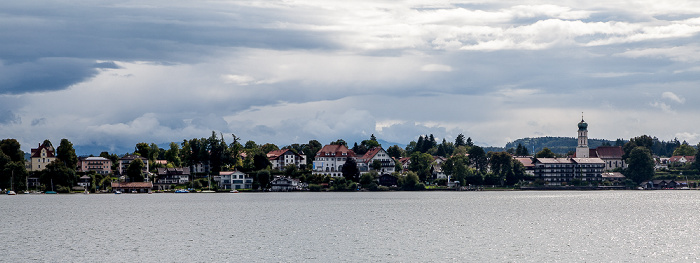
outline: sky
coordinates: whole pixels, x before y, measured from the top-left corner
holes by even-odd
[[[0,137],[17,139],[26,153],[48,138],[56,145],[65,137],[83,154],[132,151],[137,142],[164,143],[211,136],[213,130],[230,144],[234,133],[244,142],[273,143],[280,146],[317,140],[324,145],[341,138],[351,143],[369,138],[371,134],[384,141],[406,144],[424,133],[451,141],[461,133],[483,146],[502,146],[518,138],[548,136],[575,137],[582,114],[589,126],[589,138],[626,139],[646,134],[668,141],[677,138],[696,145],[699,141],[700,92],[700,1],[649,0],[629,1],[486,1],[392,0],[324,1],[308,0],[193,1],[151,0],[125,1],[1,1],[0,2]]]

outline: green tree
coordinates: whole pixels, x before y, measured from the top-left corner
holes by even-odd
[[[269,169],[272,165],[268,158],[266,154],[261,151],[263,150],[258,149],[253,152],[253,161],[254,169],[256,170],[260,170]]]
[[[544,148],[534,156],[537,158],[554,158],[555,156],[555,155],[549,148],[546,147]]]
[[[387,154],[391,157],[397,159],[401,158],[403,150],[397,145],[393,145],[395,146],[390,146],[387,150]]]
[[[169,148],[170,149],[166,150],[165,157],[169,164],[171,164],[175,167],[181,167],[182,163],[181,164],[180,153],[180,149],[178,144],[174,142],[169,143]]]
[[[529,152],[526,147],[519,143],[515,151],[515,155],[518,156],[529,156]]]
[[[489,162],[490,167],[493,174],[499,178],[499,182],[504,183],[508,177],[513,177],[513,161],[512,157],[509,153],[505,152],[500,152],[496,153],[492,153]]]
[[[127,169],[127,176],[131,182],[142,182],[144,181],[144,177],[142,171],[144,165],[143,161],[139,158],[135,158],[129,165]]]
[[[72,144],[68,139],[62,139],[59,146],[56,151],[56,159],[64,163],[67,168],[74,170],[78,167],[77,166],[78,159]]]
[[[687,144],[687,142],[682,144],[674,150],[672,155],[675,156],[692,156],[696,155],[698,151],[693,147]]]
[[[244,145],[244,149],[248,150],[257,149],[258,147],[256,143],[254,141],[251,140],[247,141]]]
[[[359,180],[360,172],[357,166],[357,161],[353,158],[347,158],[346,162],[343,165],[341,169],[344,178],[348,181],[354,182],[358,182]]]
[[[154,163],[154,161],[158,159],[160,152],[160,148],[155,143],[151,143],[149,147],[149,149],[148,156],[143,156],[146,158],[152,163]]]
[[[414,172],[408,172],[405,177],[401,178],[401,189],[404,190],[409,191],[422,190],[426,189],[424,184],[420,182],[420,179],[418,175]]]
[[[454,142],[455,147],[464,146],[466,146],[465,136],[461,133],[456,137],[455,142],[455,144]]]
[[[149,143],[141,142],[136,144],[134,154],[138,154],[138,155],[147,159],[151,159],[149,157],[149,154],[151,151]]]
[[[0,151],[1,151],[13,162],[23,161],[24,159],[24,154],[21,150],[20,143],[15,139],[3,139],[0,143]]]
[[[335,141],[330,143],[332,145],[343,145],[347,147],[347,145],[346,141],[342,139],[339,139]]]
[[[58,161],[53,161],[45,166],[45,169],[40,172],[40,182],[50,191],[52,183],[55,191],[64,192],[67,190],[59,190],[64,187],[69,190],[76,182],[76,175],[75,170],[67,167],[64,162]]]
[[[411,156],[410,163],[408,169],[416,173],[421,181],[421,182],[426,182],[431,175],[430,171],[432,162],[435,160],[433,158],[430,154],[418,152],[414,152]]]
[[[374,160],[371,165],[371,168],[375,171],[380,171],[382,168],[382,162],[379,160]]]
[[[632,149],[627,160],[628,167],[625,171],[625,176],[630,179],[639,184],[644,181],[650,180],[654,175],[654,161],[651,155],[651,151],[647,148],[643,146],[638,146]]]
[[[373,171],[371,171],[371,172],[363,174],[360,178],[359,182],[362,187],[365,188],[369,188],[372,183],[374,183],[375,179],[378,175],[377,172]]]
[[[488,164],[488,162],[485,151],[481,147],[477,146],[471,146],[468,151],[469,164],[476,169],[482,174],[485,174],[487,170]]]
[[[279,147],[277,145],[270,143],[266,143],[260,147],[263,152],[267,154],[268,153],[272,151],[279,150]]]
[[[261,170],[256,173],[257,177],[257,181],[259,182],[260,186],[263,190],[266,189],[270,188],[271,176],[270,172],[267,170]]]

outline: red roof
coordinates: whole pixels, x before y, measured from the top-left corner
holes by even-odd
[[[610,158],[621,159],[624,152],[621,146],[601,146],[595,149],[597,159],[598,158]],[[591,155],[590,157],[594,157],[594,156]]]
[[[34,158],[41,158],[41,151],[42,149],[46,149],[47,155],[46,157],[55,157],[55,152],[53,148],[54,147],[47,147],[40,144],[38,148],[32,148],[31,151],[31,157]]]
[[[343,157],[341,156],[350,157],[356,157],[354,151],[353,151],[349,149],[344,145],[327,145],[317,152],[316,157],[334,156],[338,156]]]
[[[678,162],[684,157],[685,158],[687,162],[694,162],[695,160],[695,156],[671,156],[673,157],[669,158],[669,162],[673,163]]]
[[[535,167],[535,165],[532,158],[528,157],[515,157],[512,159],[514,159],[521,162],[522,163],[524,167],[528,168],[529,167]]]
[[[365,162],[367,162],[372,158],[380,151],[383,149],[380,147],[373,147],[373,148],[369,150],[369,151],[365,153],[361,159]]]
[[[267,159],[273,160],[278,158],[283,155],[287,152],[289,152],[295,155],[300,156],[300,155],[289,149],[284,149],[280,150],[271,151],[265,155],[269,158]]]

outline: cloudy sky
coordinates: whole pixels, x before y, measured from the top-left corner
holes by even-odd
[[[461,132],[482,146],[501,146],[517,138],[543,136],[574,136],[583,111],[592,138],[617,139],[648,134],[667,141],[676,137],[695,145],[700,139],[700,88],[700,2],[663,0],[615,1],[448,1],[424,0],[319,1],[309,0],[192,1],[152,0],[124,1],[22,1],[0,2],[0,137],[18,139],[26,151],[48,138],[57,145],[61,138],[68,138],[78,148],[108,151],[122,153],[132,149],[137,142],[159,143],[211,136],[211,132],[223,133],[229,143],[233,132],[244,140],[285,145],[317,139],[324,144],[340,138],[353,143],[375,134],[379,139],[405,144],[428,132],[451,141]]]

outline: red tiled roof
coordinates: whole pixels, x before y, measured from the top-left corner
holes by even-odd
[[[290,152],[295,155],[297,156],[301,156],[300,155],[289,149],[281,149],[283,150],[278,150],[272,151],[266,154],[266,157],[267,155],[268,159],[273,160],[278,158],[288,152]]]
[[[317,157],[332,156],[336,156],[343,157],[341,156],[352,157],[356,157],[355,153],[344,145],[327,145],[322,148],[322,149],[318,151],[316,155]],[[345,153],[345,155],[342,154]]]
[[[535,165],[532,158],[526,157],[513,157],[518,161],[520,161],[523,165],[523,166],[527,168],[528,167],[535,167]]]
[[[31,151],[31,158],[40,158],[41,156],[41,150],[45,148],[47,153],[47,156],[45,157],[55,157],[55,152],[53,148],[54,147],[46,147],[40,144],[38,148],[32,148]]]
[[[624,152],[621,146],[601,146],[595,149],[596,153],[595,157],[602,158],[612,158],[621,159]],[[592,154],[590,157],[594,157]]]
[[[367,162],[377,154],[383,148],[379,147],[374,147],[371,149],[363,155],[361,159],[365,162]]]
[[[695,160],[695,156],[671,156],[673,157],[669,158],[668,162],[674,163],[675,162],[679,162],[681,158],[685,157],[686,161],[690,162],[694,162]]]

